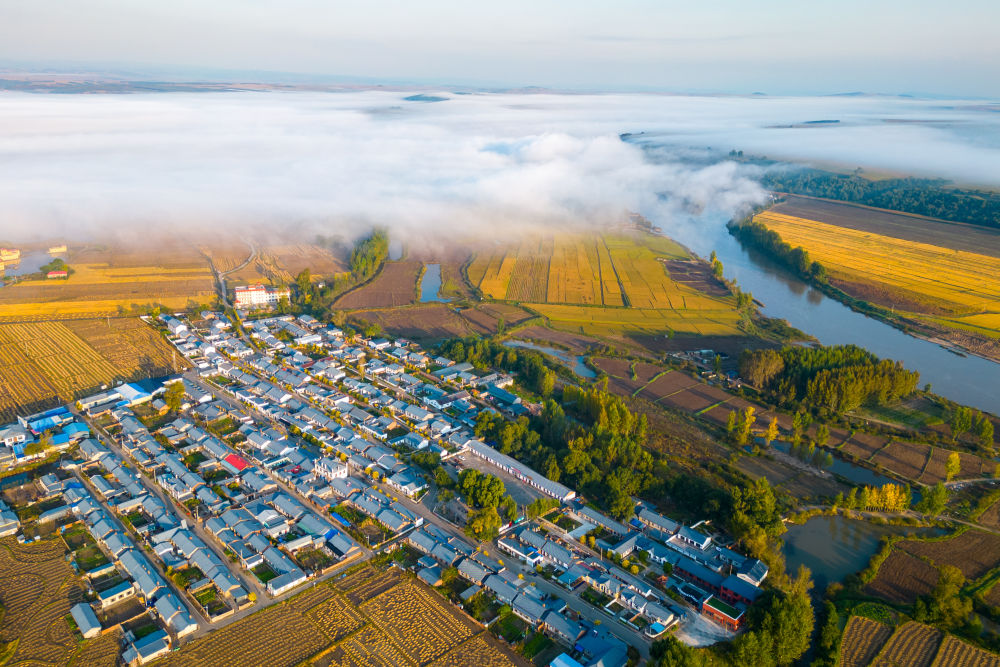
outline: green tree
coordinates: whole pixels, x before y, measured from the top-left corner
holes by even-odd
[[[502,524],[502,520],[497,511],[496,506],[488,506],[469,515],[469,519],[466,525],[465,532],[469,537],[477,539],[482,542],[486,542],[491,541],[499,535],[499,530]]]
[[[751,431],[756,421],[756,409],[752,406],[748,406],[741,411],[737,431],[737,441],[742,447],[749,443]]]
[[[982,415],[977,425],[977,437],[982,447],[986,449],[991,453],[994,447],[994,426],[991,420],[985,416]]]
[[[825,424],[820,424],[817,430],[816,444],[821,447],[825,447],[828,443],[830,435],[829,427]]]
[[[952,412],[950,424],[953,439],[956,439],[971,429],[973,420],[973,412],[971,408],[963,406],[957,406]]]
[[[164,401],[170,411],[175,413],[180,410],[183,402],[184,392],[184,386],[179,380],[168,385],[164,393]]]
[[[937,516],[943,512],[947,504],[949,493],[948,488],[941,482],[938,483],[924,491],[920,500],[914,507],[919,512],[933,516]]]

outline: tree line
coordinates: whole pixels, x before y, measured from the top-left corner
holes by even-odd
[[[820,170],[805,169],[796,171],[775,171],[765,175],[761,184],[772,190],[849,202],[943,219],[990,227],[1000,227],[1000,196],[996,193],[948,187],[944,180],[908,178],[873,181],[857,175],[836,174]]]
[[[787,346],[780,350],[744,350],[739,361],[740,373],[744,379],[778,404],[794,409],[804,408],[822,414],[841,414],[866,404],[882,405],[894,402],[913,393],[919,383],[919,374],[904,368],[900,362],[881,360],[870,352],[854,345],[813,348]]]

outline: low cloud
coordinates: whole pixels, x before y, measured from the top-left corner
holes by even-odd
[[[631,95],[442,95],[446,102],[404,101],[405,93],[379,91],[340,93],[287,92],[120,95],[58,95],[0,94],[0,242],[55,236],[83,239],[117,234],[142,237],[154,230],[193,235],[273,236],[309,240],[318,234],[351,238],[378,224],[409,241],[495,237],[529,228],[604,226],[620,219],[624,210],[640,211],[660,226],[691,229],[724,220],[767,196],[757,183],[759,169],[723,159],[730,148],[787,159],[837,162],[1000,185],[999,114],[974,105],[862,98],[763,99]],[[837,118],[836,126],[802,127],[801,122]],[[644,133],[622,142],[620,132]]]

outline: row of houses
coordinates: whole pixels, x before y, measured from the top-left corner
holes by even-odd
[[[425,556],[418,562],[417,576],[432,586],[441,584],[441,568],[455,567],[460,575],[471,584],[462,596],[465,600],[482,593],[490,595],[503,604],[510,605],[512,612],[534,628],[541,628],[570,645],[583,635],[585,631],[582,625],[565,614],[566,604],[562,599],[544,595],[522,578],[509,574],[501,562],[487,556],[462,539],[449,535],[435,526],[428,524],[425,528],[413,531],[407,537],[407,543]]]

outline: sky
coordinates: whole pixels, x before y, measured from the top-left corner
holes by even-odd
[[[412,244],[438,244],[452,238],[494,239],[536,228],[600,228],[619,222],[627,210],[641,213],[675,237],[709,239],[724,232],[724,222],[768,198],[759,183],[764,168],[797,168],[784,163],[766,167],[729,160],[730,149],[788,161],[930,176],[1000,188],[1000,112],[981,102],[875,97],[765,97],[598,94],[453,93],[429,87],[422,101],[410,99],[410,91],[289,91],[58,95],[17,92],[0,92],[0,244],[41,238],[88,239],[112,233],[143,238],[156,229],[194,237],[260,235],[309,241],[320,235],[350,240],[379,225]]]
[[[373,0],[349,3],[324,0],[175,0],[154,3],[131,0],[16,0],[0,3],[0,68],[107,68],[174,76],[214,75],[222,71],[302,73],[307,76],[494,87],[534,86],[587,91],[665,90],[683,92],[805,94],[856,92],[1000,98],[1000,3],[990,0],[840,0],[832,2],[718,0],[708,3],[643,0],[595,1],[511,0],[495,3],[448,0]]]

